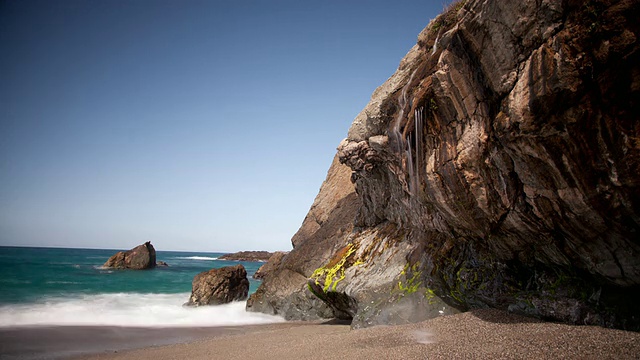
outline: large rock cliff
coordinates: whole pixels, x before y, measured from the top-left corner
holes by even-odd
[[[640,127],[638,102],[640,98],[639,1],[586,1],[524,0],[519,2],[471,0],[456,2],[426,27],[393,76],[374,92],[371,101],[357,117],[338,150],[338,158],[294,241],[294,249],[282,262],[278,271],[264,281],[255,298],[262,306],[249,305],[249,309],[283,314],[290,319],[326,316],[328,310],[314,301],[313,293],[339,318],[352,318],[354,327],[415,321],[478,307],[493,307],[556,321],[637,329],[640,324],[640,220]],[[346,184],[347,165],[351,184]]]

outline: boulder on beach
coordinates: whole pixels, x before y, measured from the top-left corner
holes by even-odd
[[[266,251],[241,251],[235,253],[225,254],[219,257],[219,260],[244,261],[263,262],[269,261],[267,260],[274,254]]]
[[[288,252],[276,251],[278,252],[273,253],[269,260],[264,264],[254,273],[253,278],[256,279],[262,279],[270,273],[279,266],[284,256],[288,254]]]
[[[239,264],[237,265],[214,269],[200,273],[194,277],[192,284],[192,293],[188,302],[184,305],[191,306],[216,305],[237,301],[245,300],[248,296],[249,284],[245,267]]]
[[[156,253],[154,248],[150,241],[145,242],[145,243],[127,251],[122,251],[118,252],[109,258],[107,262],[102,266],[106,268],[125,269],[131,269],[138,270],[154,268],[156,265]]]

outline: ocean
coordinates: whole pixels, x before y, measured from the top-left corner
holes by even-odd
[[[282,318],[256,313],[245,312],[245,302],[236,302],[219,306],[183,307],[190,295],[192,278],[200,272],[235,264],[239,262],[218,260],[219,253],[156,251],[157,261],[165,261],[169,266],[146,270],[124,270],[104,269],[100,267],[119,250],[15,247],[0,247],[0,328],[27,326],[107,326],[130,327],[201,327],[254,324],[281,322]],[[260,282],[251,277],[263,263],[257,262],[240,262],[246,268],[250,284],[250,293],[255,292]]]

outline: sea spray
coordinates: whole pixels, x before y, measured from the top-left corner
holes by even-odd
[[[266,323],[284,321],[280,318],[261,314],[244,312],[245,303],[241,302],[224,305],[188,308],[182,306],[189,298],[193,277],[199,273],[215,268],[238,264],[238,262],[218,260],[220,253],[157,251],[157,259],[167,262],[169,266],[145,271],[101,269],[102,264],[116,251],[99,249],[79,249],[0,247],[0,289],[0,327],[5,328],[19,326],[50,326],[65,325],[144,327],[202,327]],[[250,293],[260,284],[250,277],[263,263],[241,262],[247,270],[251,286]]]
[[[203,327],[256,324],[283,322],[281,317],[245,311],[245,302],[236,302],[224,305],[195,307],[185,307],[181,305],[189,298],[189,293],[171,294],[152,294],[118,293],[77,296],[70,298],[49,298],[46,302],[0,306],[0,327],[29,326],[111,326],[134,327]]]

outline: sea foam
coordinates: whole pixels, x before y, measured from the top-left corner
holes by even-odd
[[[195,256],[191,256],[187,257],[176,257],[176,259],[183,259],[194,260],[198,260],[209,261],[218,260],[218,258],[217,257],[213,257]]]
[[[224,305],[195,307],[183,307],[190,293],[172,294],[153,294],[119,293],[113,294],[88,295],[71,298],[56,298],[40,303],[17,305],[0,305],[0,327],[29,326],[112,326],[135,327],[205,327],[273,323],[285,321],[280,317],[245,311],[245,302],[236,302]]]

